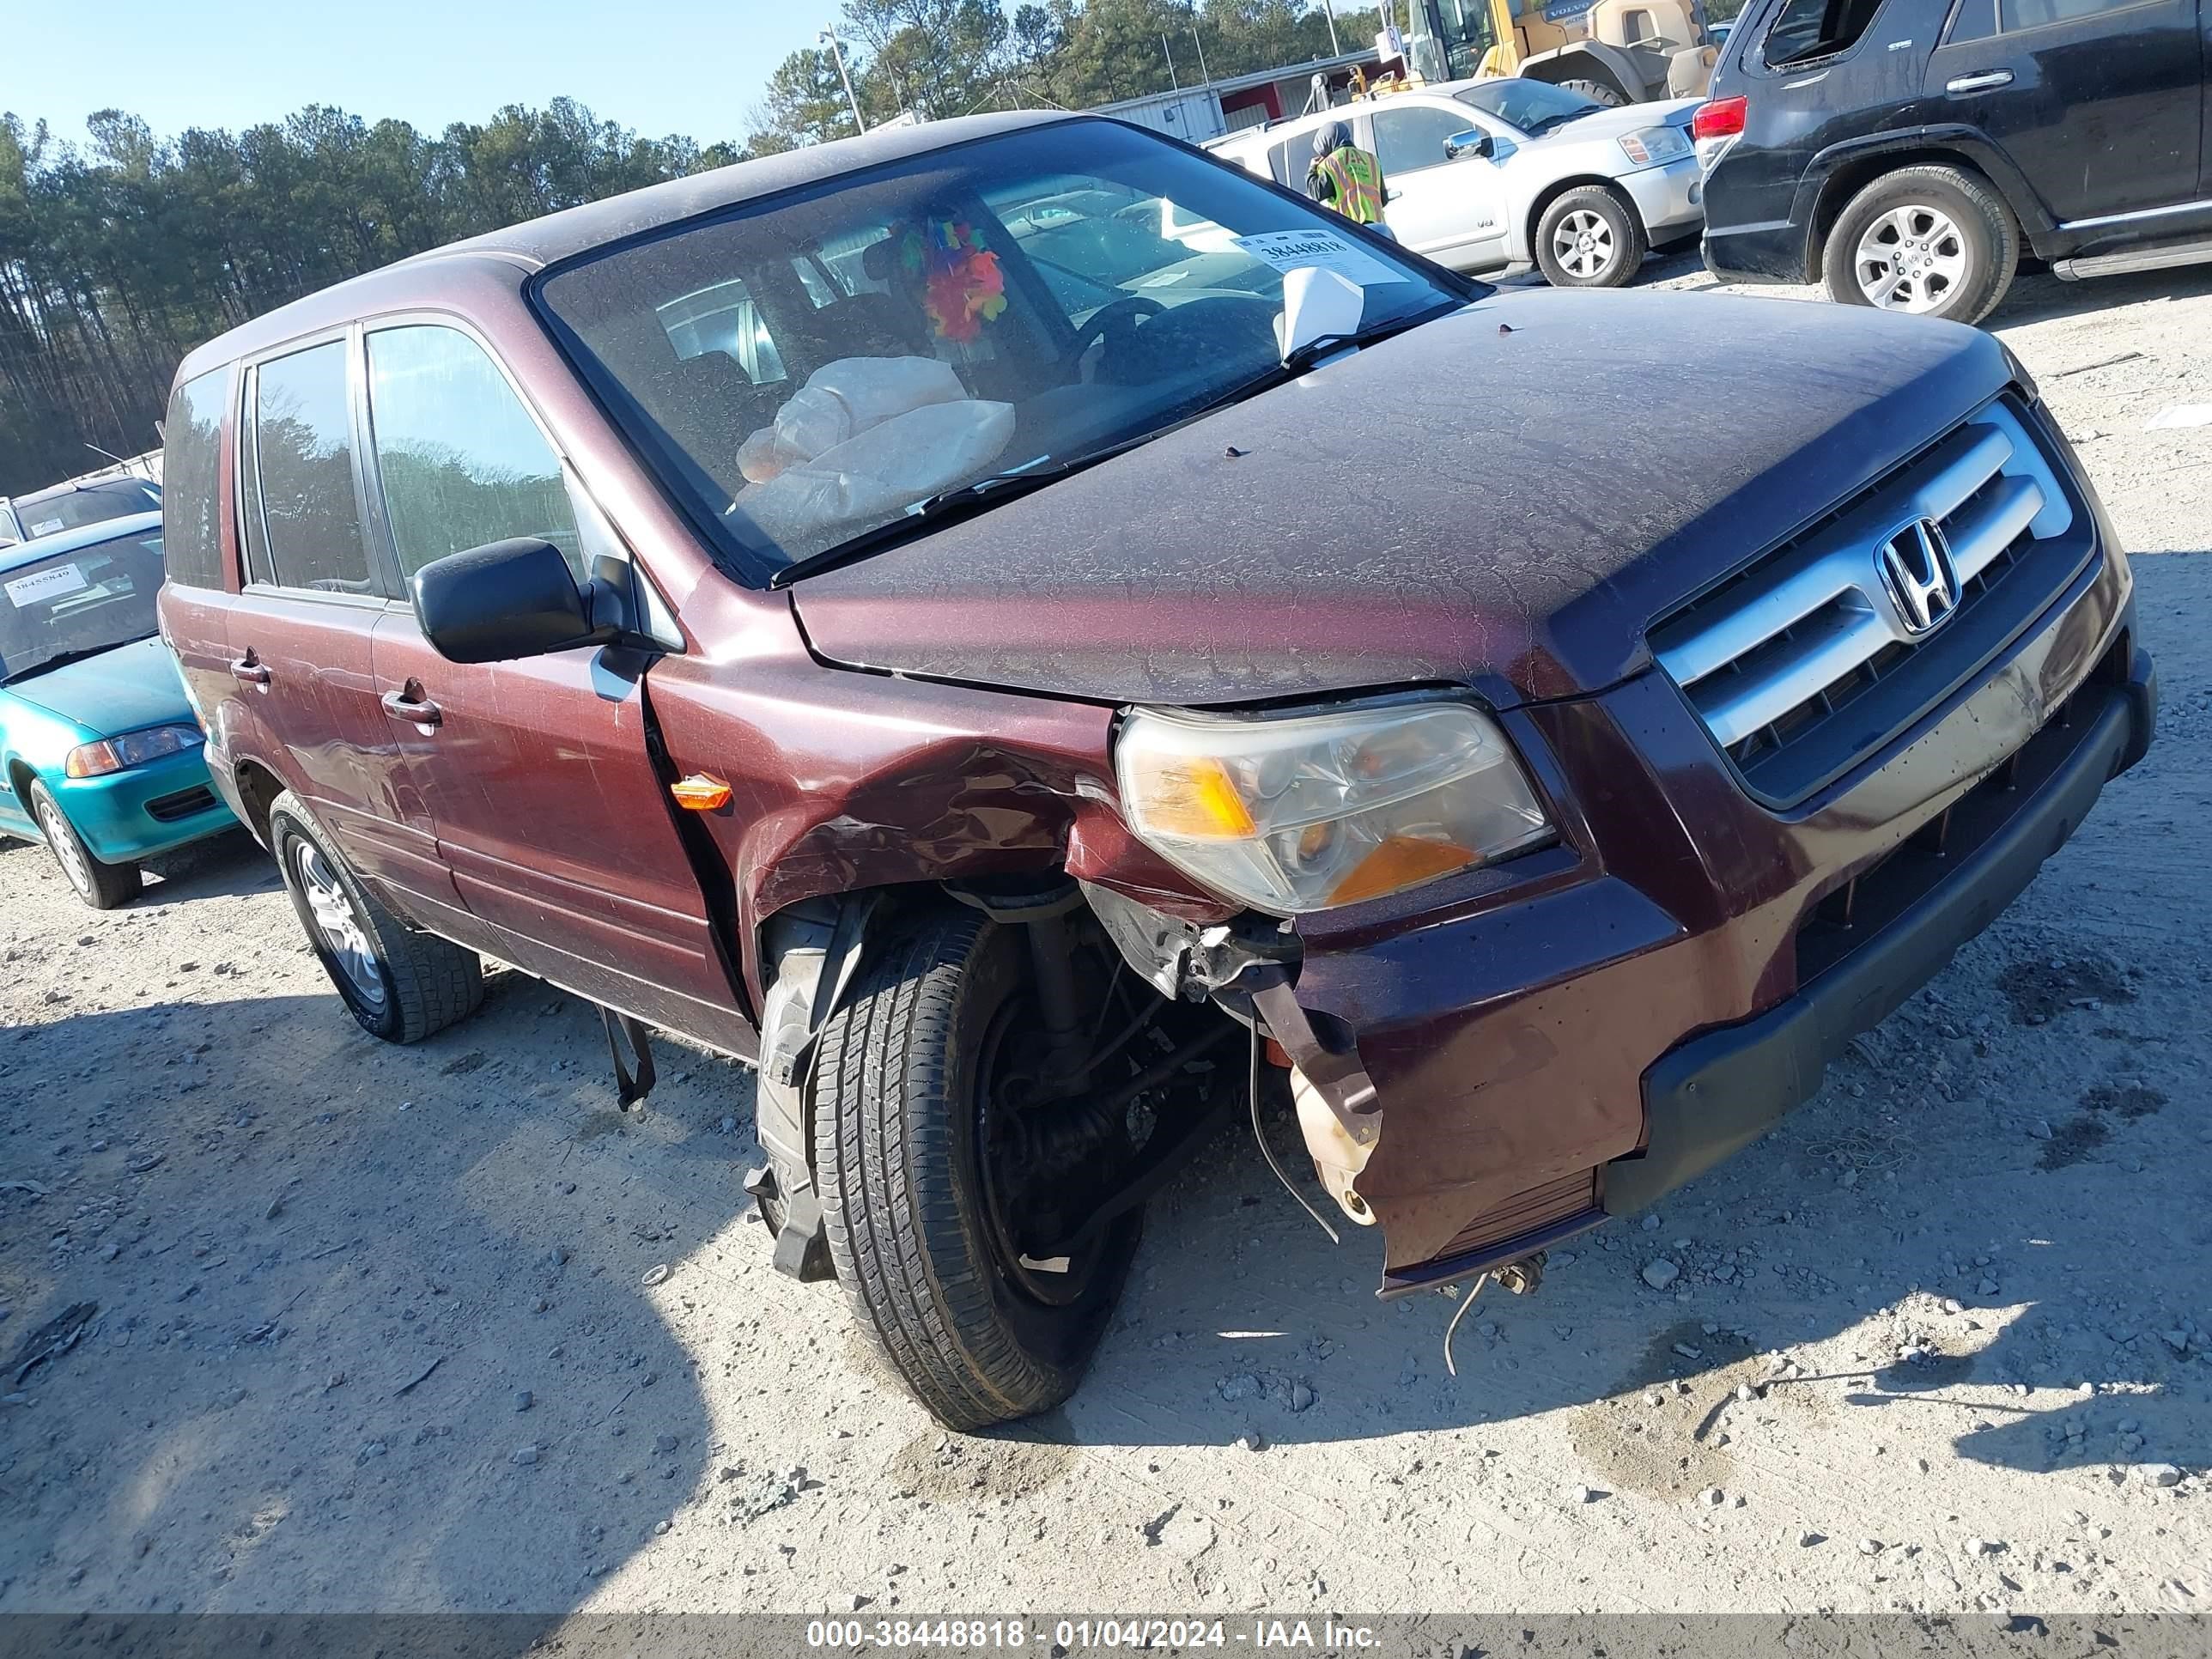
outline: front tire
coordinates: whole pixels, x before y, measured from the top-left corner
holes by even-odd
[[[417,1042],[464,1018],[481,1006],[484,994],[481,962],[473,951],[409,927],[368,892],[295,794],[287,790],[270,805],[268,840],[311,946],[356,1022],[371,1035],[398,1044]]]
[[[1835,301],[1974,325],[2001,301],[2018,270],[2021,235],[2010,210],[1984,180],[1954,167],[1922,166],[1902,168],[1877,179],[1852,198],[1831,229],[1823,253],[1823,280],[1829,295]]]
[[[83,840],[44,781],[34,780],[30,786],[31,807],[49,848],[73,890],[88,906],[102,910],[116,908],[139,896],[143,887],[143,872],[136,863],[111,864],[100,860]]]
[[[1027,1261],[1012,1246],[1002,1200],[1006,1046],[1036,1027],[1022,932],[966,909],[922,912],[890,939],[823,1030],[813,1074],[815,1168],[831,1259],[860,1325],[882,1358],[941,1424],[969,1431],[1051,1408],[1075,1389],[1121,1291],[1141,1224],[1133,1210],[1057,1273]]]
[[[1534,240],[1536,259],[1548,282],[1559,288],[1616,288],[1629,282],[1641,267],[1649,244],[1640,218],[1627,204],[1602,186],[1584,186],[1568,191],[1547,206],[1539,220]]]

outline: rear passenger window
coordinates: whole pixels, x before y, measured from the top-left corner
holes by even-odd
[[[162,514],[169,579],[181,585],[216,589],[225,586],[219,529],[219,424],[229,374],[227,368],[207,373],[179,386],[172,397],[164,428]]]
[[[2150,0],[1997,0],[2001,29],[2006,33],[2015,33],[2130,9],[2148,3]]]
[[[378,591],[371,577],[355,489],[344,341],[334,341],[259,365],[253,424],[260,514],[271,578],[280,586],[366,594]]]
[[[1765,46],[1765,61],[1775,69],[1839,54],[1856,46],[1881,9],[1881,0],[1787,0],[1770,28]]]
[[[426,564],[453,553],[511,538],[542,538],[558,548],[580,580],[585,575],[576,520],[554,452],[496,366],[473,340],[455,330],[434,325],[378,330],[367,338],[372,446],[400,569],[408,579]]]
[[[1960,0],[1944,38],[1945,45],[1968,44],[1987,39],[1997,32],[1997,0]]]

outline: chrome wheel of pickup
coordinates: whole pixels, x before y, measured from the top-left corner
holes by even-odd
[[[1565,191],[1546,205],[1531,231],[1530,247],[1546,279],[1554,286],[1565,288],[1617,287],[1634,278],[1648,249],[1648,236],[1638,215],[1628,202],[1605,186],[1586,185]]]
[[[381,1008],[386,994],[374,947],[343,888],[314,843],[303,840],[295,842],[294,864],[314,928],[321,943],[344,975],[355,996],[369,1009]]]
[[[1930,204],[1912,204],[1889,210],[1873,221],[1859,239],[1854,259],[1855,277],[1869,303],[1875,307],[1920,315],[1943,307],[1968,275],[1970,259],[1962,231],[1948,216]]]
[[[1586,209],[1568,213],[1553,229],[1553,248],[1559,263],[1574,276],[1585,282],[1594,280],[1612,264],[1619,253],[1612,227],[1598,213]]]

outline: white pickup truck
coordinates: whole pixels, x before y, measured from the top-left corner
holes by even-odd
[[[1610,108],[1557,85],[1514,76],[1447,82],[1326,111],[1212,142],[1208,150],[1294,189],[1303,189],[1316,132],[1334,120],[1351,126],[1357,144],[1377,155],[1385,179],[1385,222],[1402,244],[1455,269],[1490,275],[1537,266],[1554,286],[1617,287],[1633,278],[1649,249],[1692,242],[1703,229],[1702,180],[1688,128],[1697,100],[1676,100]]]

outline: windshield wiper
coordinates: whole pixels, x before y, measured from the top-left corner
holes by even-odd
[[[1149,430],[1059,462],[1038,463],[989,475],[925,497],[905,508],[899,516],[784,567],[772,576],[769,586],[778,589],[812,574],[876,551],[918,533],[925,525],[975,512],[997,502],[1029,493],[1106,460],[1173,429],[1166,427]]]
[[[153,635],[149,634],[133,640],[118,641],[102,645],[64,651],[22,670],[9,672],[2,683],[12,684],[56,668],[99,655]]]
[[[1370,346],[1431,320],[1465,303],[1458,299],[1448,299],[1435,306],[1412,314],[1393,318],[1363,329],[1326,333],[1291,349],[1276,364],[1208,401],[1188,418],[1197,419],[1305,374],[1324,359],[1346,350]]]

